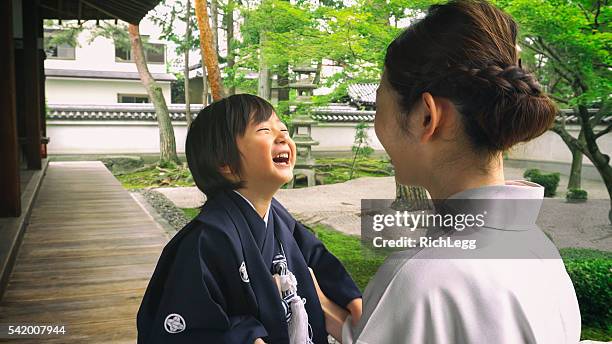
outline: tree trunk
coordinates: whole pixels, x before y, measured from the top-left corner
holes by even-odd
[[[320,83],[322,70],[322,59],[319,59],[317,62],[316,72],[314,77],[313,82],[314,85],[318,85]]]
[[[212,29],[213,37],[213,42],[214,50],[217,55],[218,58],[219,54],[218,35],[218,0],[210,0],[211,14]]]
[[[597,125],[597,123],[591,126],[587,107],[579,104],[578,109],[583,122],[582,129],[584,133],[584,141],[587,149],[590,154],[590,159],[597,169],[601,176],[607,189],[610,200],[611,209],[609,211],[609,220],[612,224],[612,166],[610,166],[610,156],[601,152],[596,142],[597,138],[593,130],[593,126]],[[602,104],[602,109],[607,108],[607,104]]]
[[[231,80],[231,85],[228,89],[228,94],[232,95],[236,93],[236,88],[234,85],[234,76],[235,74],[233,70],[235,63],[235,56],[232,42],[234,38],[234,19],[233,15],[234,7],[234,0],[228,0],[225,14],[227,35],[226,39],[227,49],[227,65]]]
[[[609,156],[603,154],[598,151],[597,154],[591,153],[594,157],[591,160],[597,169],[601,176],[607,189],[610,200],[610,204],[611,208],[609,212],[609,220],[612,224],[612,168],[609,163]]]
[[[278,97],[278,101],[289,101],[289,91],[290,91],[288,87],[289,83],[289,63],[284,63],[279,66],[279,70],[277,75]]]
[[[425,210],[430,209],[429,200],[427,192],[423,187],[412,186],[408,186],[400,184],[396,182],[396,196],[395,200],[392,205],[392,208],[396,210],[403,210],[408,211]]]
[[[202,71],[202,102],[203,106],[207,106],[208,104],[208,97],[209,91],[207,74],[206,67],[204,64],[204,55],[202,52],[201,56],[202,62],[202,67],[201,65]]]
[[[154,105],[159,128],[160,142],[160,163],[170,162],[180,163],[176,151],[176,144],[172,125],[165,99],[160,86],[158,86],[150,73],[145,59],[143,46],[139,31],[138,25],[130,24],[128,29],[131,45],[131,52],[141,80],[147,91],[149,97]]]
[[[568,184],[567,189],[581,189],[581,175],[583,160],[583,153],[578,149],[570,147],[570,150],[572,154],[572,162]],[[581,129],[578,139],[580,142],[584,142],[584,131]]]
[[[213,44],[213,36],[207,11],[206,0],[195,0],[196,15],[200,34],[200,45],[203,56],[203,70],[206,65],[206,74],[208,82],[210,85],[213,101],[219,100],[224,97],[224,93],[222,83],[217,56]]]
[[[606,186],[610,200],[611,208],[609,212],[609,220],[612,224],[612,166],[610,166],[610,157],[600,151],[596,141],[597,137],[592,128],[597,125],[597,121],[591,124],[591,118],[586,107],[582,105],[578,105],[578,114],[581,122],[581,134],[584,134],[584,140],[580,141],[569,134],[563,125],[556,124],[550,129],[558,134],[571,150],[579,150],[592,162],[600,174]],[[607,105],[602,104],[602,111]]]
[[[258,92],[258,96],[267,100],[270,100],[271,96],[270,87],[270,72],[267,64],[264,57],[263,50],[264,44],[266,37],[265,31],[260,32],[259,62],[259,69]]]
[[[572,156],[572,162],[568,184],[567,189],[581,189],[581,174],[583,159],[583,153],[578,150],[571,150]]]
[[[186,7],[186,39],[187,47],[185,51],[185,55],[184,60],[185,60],[184,75],[184,93],[186,110],[186,114],[187,128],[189,128],[192,122],[192,117],[190,107],[189,82],[189,57],[191,34],[190,19],[190,15],[191,5],[190,0],[187,0]]]

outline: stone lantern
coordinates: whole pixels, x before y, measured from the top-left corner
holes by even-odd
[[[296,164],[294,170],[294,178],[289,185],[291,189],[294,185],[296,175],[306,175],[308,187],[316,185],[315,174],[314,168],[316,163],[312,155],[312,146],[320,144],[312,138],[312,128],[317,122],[303,113],[292,118],[291,122],[293,129],[293,139],[296,144],[297,154]],[[297,74],[296,81],[288,86],[297,90],[297,96],[296,103],[306,104],[310,102],[314,91],[317,87],[313,82],[314,78],[311,74],[316,73],[317,69],[312,67],[293,67],[293,72]]]
[[[320,144],[312,138],[311,133],[312,125],[316,125],[316,121],[305,115],[298,115],[292,119],[293,133],[292,137],[296,145],[297,152],[296,163],[294,170],[294,178],[289,186],[292,188],[295,180],[295,176],[300,175],[305,175],[309,186],[313,186],[316,184],[314,167],[315,167],[316,162],[312,155],[312,146]]]

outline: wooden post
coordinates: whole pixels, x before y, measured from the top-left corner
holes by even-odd
[[[40,127],[41,137],[47,137],[46,118],[46,106],[45,83],[45,79],[44,62],[46,58],[46,55],[44,51],[44,45],[40,45],[38,50],[39,54],[39,73],[38,77],[39,81],[40,117]],[[38,33],[38,37],[42,43],[44,39],[43,36],[44,30],[43,21],[41,18],[38,22],[39,26]],[[43,146],[43,142],[41,139],[41,158],[47,158],[47,146],[46,142]]]
[[[29,1],[22,1],[23,9],[23,42],[24,48],[23,52],[24,68],[23,73],[25,84],[27,91],[22,96],[29,98],[24,102],[25,124],[26,136],[25,153],[28,169],[42,169],[40,150],[41,144],[41,124],[40,89],[40,66],[39,47],[38,43],[41,33],[38,32],[40,27],[39,6],[39,0],[31,0]]]
[[[0,75],[4,76],[0,80],[2,92],[0,92],[0,191],[0,217],[17,217],[21,215],[21,202],[18,145],[16,122],[16,105],[15,68],[12,20],[12,1],[0,1],[0,44],[3,48],[4,53],[0,54]]]

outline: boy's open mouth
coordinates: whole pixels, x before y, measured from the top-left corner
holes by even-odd
[[[289,165],[289,153],[287,152],[282,152],[273,157],[273,161],[275,164],[284,165]]]

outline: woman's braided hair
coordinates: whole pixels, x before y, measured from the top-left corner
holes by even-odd
[[[425,18],[412,25],[393,41],[388,48],[385,61],[385,75],[393,89],[399,93],[401,105],[404,111],[400,123],[407,130],[406,115],[420,99],[422,93],[428,92],[433,95],[450,99],[461,113],[466,133],[475,147],[485,149],[490,152],[505,150],[519,142],[528,141],[544,133],[551,125],[557,112],[556,106],[542,91],[534,76],[519,66],[516,46],[517,26],[511,17],[486,1],[478,0],[454,0],[446,4],[431,6]]]

